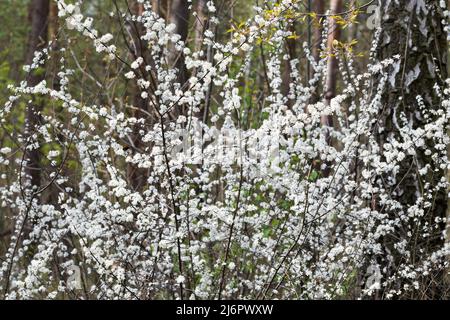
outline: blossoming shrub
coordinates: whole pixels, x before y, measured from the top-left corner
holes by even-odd
[[[1,148],[0,162],[11,168],[0,189],[1,206],[9,215],[13,231],[7,252],[2,259],[1,284],[4,296],[10,299],[51,298],[112,298],[131,299],[180,298],[309,299],[313,298],[416,297],[442,285],[440,275],[446,272],[445,217],[433,216],[434,196],[448,187],[445,175],[437,186],[428,182],[430,176],[449,167],[447,156],[450,82],[435,87],[442,101],[434,110],[418,110],[426,120],[423,126],[411,126],[407,120],[397,124],[400,135],[379,144],[378,135],[385,129],[380,117],[390,72],[401,57],[378,61],[374,57],[379,31],[375,35],[369,64],[357,72],[352,52],[335,51],[343,81],[339,94],[328,104],[313,98],[326,83],[328,54],[315,61],[306,42],[302,50],[313,72],[305,79],[300,59],[291,60],[289,94],[282,94],[282,66],[286,58],[284,41],[293,34],[285,28],[287,10],[293,10],[295,1],[266,2],[273,10],[255,7],[253,15],[223,43],[215,40],[214,28],[206,28],[200,52],[188,47],[165,21],[153,12],[146,1],[144,13],[136,15],[130,11],[114,12],[114,21],[122,24],[123,32],[101,34],[83,1],[71,4],[58,0],[60,17],[66,20],[58,51],[51,47],[35,54],[34,63],[24,69],[34,73],[45,64],[57,64],[59,71],[57,78],[30,88],[26,81],[9,88],[13,93],[0,112],[1,124],[13,123],[17,108],[40,99],[46,102],[38,125],[26,132],[14,131],[10,147]],[[421,191],[412,203],[401,203],[392,196],[402,192],[399,168],[419,151],[429,154],[432,164],[409,163],[416,172]],[[33,187],[26,175],[25,150],[38,149],[43,153],[42,185]],[[261,46],[266,50],[265,70],[268,89],[249,91],[258,65]],[[86,69],[73,47],[75,39],[104,62]],[[167,61],[173,51],[182,56],[190,79],[185,83],[178,83],[179,70]],[[130,171],[139,172],[143,184],[133,185]],[[213,25],[217,9],[210,0],[207,5]],[[333,128],[321,124],[323,116],[333,117]],[[132,55],[139,42],[146,50],[142,56]],[[132,90],[145,107],[137,106],[127,90]],[[204,119],[206,100],[210,100],[209,119]],[[140,29],[140,40],[133,42],[132,31]],[[208,50],[215,52],[211,59],[205,58]],[[326,53],[326,39],[321,48]],[[325,22],[324,36],[329,32]],[[262,106],[257,115],[253,109]]]

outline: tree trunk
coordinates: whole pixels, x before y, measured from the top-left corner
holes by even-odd
[[[281,91],[284,96],[289,96],[292,69],[291,64],[291,60],[296,58],[296,38],[288,38],[285,42],[286,52],[288,59],[283,61],[284,67],[282,78],[282,84]],[[294,35],[296,34],[295,23],[293,20],[289,25],[289,29]],[[288,98],[287,104],[290,108],[292,106],[293,100]]]
[[[377,57],[380,61],[398,55],[401,59],[389,69],[389,75],[382,100],[383,112],[381,122],[385,130],[377,135],[381,147],[387,142],[393,139],[402,142],[403,140],[399,131],[399,127],[408,125],[413,128],[422,127],[434,117],[427,118],[423,116],[431,110],[439,108],[441,104],[441,100],[434,90],[435,85],[443,87],[443,79],[447,79],[447,41],[442,22],[444,18],[442,11],[439,7],[439,1],[429,0],[414,1],[401,0],[397,1],[381,1],[382,31],[378,46]],[[422,149],[417,149],[415,157],[407,155],[404,160],[399,163],[400,167],[396,180],[388,183],[388,187],[393,199],[399,202],[403,208],[397,215],[405,214],[405,209],[414,205],[418,197],[422,195],[423,185],[437,186],[441,178],[446,176],[446,172],[435,165],[433,159]],[[447,194],[441,187],[434,195],[434,200],[428,214],[422,218],[424,222],[428,221],[433,223],[436,217],[445,217],[447,204]],[[424,243],[414,244],[425,252],[431,252],[442,245],[442,240],[426,238]],[[426,139],[426,147],[434,153],[438,152],[434,145],[432,139]],[[425,176],[421,176],[416,172],[428,164],[432,167]],[[421,108],[417,100],[418,96],[422,97],[425,108]],[[422,253],[418,253],[415,258],[418,262]],[[431,288],[430,291],[439,292],[437,288]],[[395,242],[392,238],[388,243]],[[410,250],[419,250],[414,248]]]
[[[197,14],[195,24],[195,50],[198,51],[203,50],[203,58],[207,61],[213,64],[214,49],[212,45],[208,44],[206,48],[203,47],[204,33],[207,29],[208,30],[215,34],[216,27],[213,22],[209,18],[207,12],[207,0],[197,0],[196,12]],[[205,123],[207,123],[209,119],[209,112],[211,101],[211,97],[213,82],[212,80],[205,95],[205,100],[203,104],[199,107],[197,114],[197,118]]]
[[[158,14],[159,15],[161,15],[160,10],[160,0],[151,0],[151,5],[152,11]]]
[[[168,2],[168,14],[166,18],[168,22],[175,25],[174,33],[181,36],[180,40],[186,43],[188,34],[189,20],[189,4],[188,0],[172,0]],[[175,45],[171,44],[168,49],[169,49],[168,62],[169,68],[174,68],[178,70],[176,82],[179,84],[180,88],[187,89],[184,85],[185,85],[188,78],[188,73],[185,64],[184,53],[175,49]],[[184,107],[174,106],[173,110],[169,113],[172,120],[177,119],[180,114],[186,115],[187,111]]]
[[[141,97],[141,89],[135,83],[131,88],[133,105],[135,108],[132,113],[136,119],[146,118],[146,123],[153,123],[154,119],[150,119],[145,111],[148,111],[148,100]],[[127,176],[132,188],[137,191],[142,190],[145,186],[148,175],[148,169],[144,168],[139,168],[135,163],[129,163],[127,166]],[[145,46],[140,39],[143,32],[142,28],[139,24],[135,23],[130,27],[132,33],[135,52],[130,52],[133,60],[139,57],[145,57],[146,53]],[[146,145],[142,142],[141,134],[138,132],[143,129],[140,123],[133,126],[133,132],[131,133],[132,151],[133,153],[142,152]],[[144,8],[143,4],[134,1],[130,7],[131,12],[135,15],[138,16],[142,15]],[[152,10],[157,10],[157,7],[152,6]],[[145,59],[146,62],[149,59]]]
[[[311,24],[310,28],[313,28],[311,35],[311,44],[312,54],[314,59],[317,64],[320,60],[321,48],[323,37],[322,35],[323,31],[322,16],[325,12],[325,5],[324,0],[314,0],[312,3],[312,12],[317,15],[315,20]],[[320,83],[318,83],[310,99],[310,103],[313,104],[318,102],[320,95]],[[310,79],[314,76],[314,72],[315,72],[313,68],[309,68],[310,73],[307,78]]]
[[[206,13],[206,6],[207,0],[198,0],[197,3],[196,9],[195,28],[195,50],[197,51],[201,50],[203,42],[204,32],[206,30],[208,21],[206,20],[208,19]]]
[[[446,34],[441,23],[444,18],[437,2],[429,0],[425,1],[427,5],[426,9],[419,6],[422,1],[410,1],[402,0],[397,5],[395,1],[382,1],[382,33],[377,54],[379,61],[397,55],[401,57],[399,64],[391,73],[383,99],[383,103],[387,106],[384,117],[386,133],[380,137],[383,144],[389,135],[398,136],[398,129],[395,123],[402,123],[400,116],[403,111],[407,119],[411,119],[413,128],[425,125],[416,96],[422,96],[427,107],[434,108],[440,104],[440,99],[433,88],[436,83],[442,84],[442,79],[447,79],[447,47]],[[410,204],[415,202],[417,187],[415,173],[406,175],[403,185],[403,194],[400,198],[402,203]],[[426,155],[420,154],[418,158],[422,166],[431,161]],[[439,202],[435,209],[436,215],[442,216],[443,204]],[[407,168],[402,168],[401,176],[406,173]],[[440,78],[434,67],[440,68]],[[405,165],[409,167],[410,161],[404,161]],[[446,175],[442,172],[435,179]]]
[[[48,29],[49,40],[51,41],[52,56],[51,60],[58,61],[60,60],[59,48],[59,44],[57,39],[59,30],[58,11],[58,7],[56,2],[50,2]],[[57,75],[58,71],[58,67],[57,64],[52,64],[48,69],[48,73],[52,76],[51,83],[53,89],[59,91],[60,87],[59,78]]]
[[[321,18],[320,15],[324,14],[325,10],[325,7],[324,0],[314,0],[313,3],[313,12],[318,15],[317,20],[317,24],[315,24],[313,32],[313,45],[312,47],[313,51],[313,55],[315,59],[316,63],[320,58],[321,45],[322,41],[322,36],[323,28],[321,23],[320,22]]]
[[[42,49],[47,45],[48,33],[49,0],[32,0],[30,7],[30,16],[31,28],[28,41],[28,45],[26,57],[26,64],[32,65],[35,51]],[[35,148],[31,150],[26,151],[26,173],[31,179],[31,185],[34,187],[40,187],[41,177],[40,152],[39,148]],[[41,117],[40,114],[43,108],[43,103],[34,98],[33,101],[27,105],[25,131],[27,138],[32,136],[40,122]],[[41,71],[37,72],[34,70],[28,75],[27,80],[28,86],[34,87],[45,78],[45,73]]]
[[[327,44],[329,57],[328,59],[327,70],[326,90],[325,95],[325,104],[329,105],[331,100],[336,96],[337,77],[338,71],[338,62],[334,54],[334,46],[333,44],[335,40],[339,41],[341,34],[340,28],[333,17],[329,17],[329,27]],[[331,14],[337,14],[343,11],[343,0],[331,0]],[[332,116],[322,116],[321,121],[323,125],[331,127],[333,125]]]
[[[169,21],[175,25],[174,33],[181,35],[181,41],[186,42],[188,33],[189,13],[189,4],[187,0],[171,0],[171,4],[170,11]],[[169,62],[172,67],[176,67],[179,71],[178,78],[179,83],[182,85],[186,82],[187,78],[187,71],[185,66],[183,53],[175,50],[174,48],[171,48],[171,54],[170,52]]]

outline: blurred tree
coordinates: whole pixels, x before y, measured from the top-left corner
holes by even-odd
[[[30,7],[30,12],[29,16],[30,20],[31,28],[28,40],[26,60],[26,64],[32,65],[36,50],[41,50],[47,45],[48,33],[49,0],[32,0]],[[34,186],[39,187],[41,182],[40,152],[38,148],[35,148],[26,152],[26,159],[27,161],[26,172],[31,178],[31,184]],[[27,105],[26,122],[26,136],[30,138],[35,131],[35,127],[40,123],[40,113],[43,108],[43,101],[34,100]],[[33,70],[28,74],[27,79],[28,85],[32,87],[35,86],[45,79],[45,72],[41,67],[36,70]]]

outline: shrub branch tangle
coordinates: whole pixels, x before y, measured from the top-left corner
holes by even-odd
[[[381,27],[371,33],[360,25],[354,32],[370,42],[344,42],[342,34],[372,2],[353,2],[350,10],[339,1],[331,1],[333,12],[322,13],[328,2],[318,2],[319,13],[308,13],[311,3],[298,0],[266,0],[259,3],[219,1],[57,1],[59,25],[48,43],[45,28],[31,38],[42,40],[29,45],[34,58],[27,60],[25,81],[7,87],[11,95],[1,101],[0,196],[1,212],[7,222],[0,241],[8,247],[2,254],[0,285],[4,299],[62,298],[85,299],[204,299],[211,298],[230,299],[449,298],[443,278],[448,271],[449,245],[445,236],[450,104],[450,83],[447,73],[448,12],[443,1],[381,1]],[[39,104],[39,119],[26,127],[15,119]],[[30,166],[29,154],[40,154]],[[33,1],[45,9],[49,2]]]

